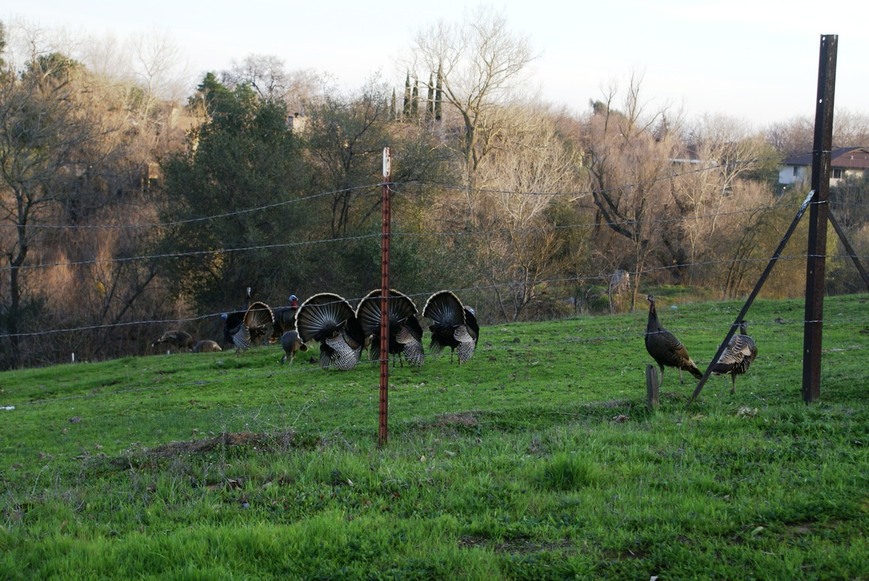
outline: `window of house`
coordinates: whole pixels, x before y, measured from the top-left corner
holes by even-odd
[[[831,172],[831,178],[834,179],[841,179],[843,176],[843,170],[840,168],[833,168]]]

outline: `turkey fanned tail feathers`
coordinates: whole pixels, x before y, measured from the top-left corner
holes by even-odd
[[[274,321],[274,316],[271,308],[267,304],[257,301],[252,303],[244,314],[240,323],[234,328],[227,328],[226,332],[235,346],[237,354],[249,348],[253,342],[259,338],[271,334]],[[227,317],[227,325],[229,320]]]
[[[404,356],[410,365],[419,366],[424,363],[424,352],[422,346],[422,328],[417,318],[417,308],[411,298],[396,290],[391,289],[387,301],[387,313],[389,329],[389,354]],[[360,302],[356,310],[356,315],[365,337],[371,337],[370,356],[372,360],[380,360],[381,309],[382,293],[381,289],[376,289],[369,292]]]
[[[712,367],[712,373],[718,375],[730,374],[732,383],[731,393],[735,393],[735,385],[736,377],[747,372],[751,364],[756,357],[758,351],[755,341],[747,333],[747,322],[741,321],[739,327],[739,333],[733,335],[726,348],[716,363]]]
[[[320,345],[320,365],[324,368],[334,367],[340,370],[350,370],[359,362],[365,336],[350,304],[342,297],[333,293],[320,293],[311,296],[299,306],[296,312],[295,323],[296,329],[302,342],[317,341]]]
[[[431,295],[426,302],[422,314],[432,322],[429,328],[431,332],[430,351],[434,354],[441,352],[446,346],[458,355],[459,364],[466,362],[473,356],[479,335],[479,327],[473,310],[463,305],[459,299],[452,291],[442,290]]]
[[[685,347],[674,334],[664,328],[658,319],[655,301],[653,295],[648,295],[649,309],[647,328],[645,334],[645,345],[648,352],[657,363],[661,371],[661,383],[663,383],[664,367],[676,367],[680,372],[680,382],[681,380],[681,371],[684,370],[689,372],[698,379],[702,378],[702,373],[690,357]]]

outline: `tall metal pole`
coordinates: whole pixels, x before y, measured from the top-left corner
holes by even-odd
[[[388,300],[390,289],[389,265],[390,259],[389,247],[391,227],[390,191],[391,161],[390,150],[387,146],[383,151],[382,217],[382,246],[381,269],[381,310],[380,333],[380,385],[379,426],[378,445],[382,447],[388,442],[388,416],[389,350]]]
[[[812,171],[812,189],[815,193],[809,211],[809,221],[804,331],[803,376],[802,394],[806,404],[820,398],[820,381],[826,246],[829,206],[828,202],[836,68],[838,35],[833,35],[821,35]]]

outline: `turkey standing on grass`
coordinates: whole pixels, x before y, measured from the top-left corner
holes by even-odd
[[[712,367],[712,373],[718,375],[731,374],[732,384],[731,393],[735,393],[735,383],[737,375],[745,374],[757,355],[757,347],[755,342],[747,333],[747,324],[744,320],[739,325],[739,333],[733,335],[727,347],[718,360]]]
[[[297,331],[293,330],[289,330],[282,334],[280,339],[284,354],[279,363],[284,364],[288,359],[291,365],[297,352],[302,351],[307,351],[307,345],[303,342],[301,340]]]
[[[274,308],[274,329],[271,340],[274,341],[280,340],[285,332],[295,330],[295,315],[298,308],[298,300],[295,294],[288,296],[288,305]]]
[[[440,353],[445,347],[451,348],[451,361],[453,353],[457,351],[459,364],[466,362],[473,356],[479,335],[479,326],[476,319],[474,310],[469,307],[465,307],[453,292],[446,290],[442,290],[431,295],[424,306],[422,314],[433,322],[429,327],[431,334],[430,350],[434,354]]]
[[[320,344],[320,355],[319,362],[322,368],[326,369],[332,366],[340,370],[348,370],[354,368],[359,361],[365,338],[364,334],[352,307],[346,299],[334,293],[318,293],[310,297],[301,304],[296,312],[295,326],[300,339],[304,343],[314,340]]]
[[[691,358],[683,344],[669,331],[663,328],[658,318],[654,296],[648,294],[649,308],[648,320],[645,335],[645,345],[648,352],[657,363],[661,371],[661,384],[663,384],[664,366],[673,367],[679,369],[680,383],[682,380],[682,370],[688,371],[699,380],[703,375]]]
[[[194,346],[194,339],[189,333],[178,330],[171,330],[166,332],[159,338],[150,344],[152,348],[162,344],[170,348],[174,348],[180,351],[191,351]]]
[[[204,339],[206,340],[201,340],[196,343],[193,348],[193,353],[218,352],[223,350],[218,343],[212,340]]]
[[[389,341],[388,348],[389,354],[398,355],[400,363],[403,355],[411,366],[421,366],[424,361],[424,353],[422,343],[423,330],[417,318],[417,308],[411,299],[399,291],[390,289],[388,300],[388,309]],[[371,359],[376,361],[381,358],[380,347],[381,315],[381,288],[369,292],[359,303],[356,310],[356,316],[366,337],[371,337],[370,352]]]
[[[224,337],[229,339],[235,346],[237,355],[242,351],[246,350],[258,339],[271,333],[273,328],[274,316],[270,307],[263,302],[257,301],[252,303],[239,319],[238,313],[224,313],[222,317],[225,323],[224,330]]]

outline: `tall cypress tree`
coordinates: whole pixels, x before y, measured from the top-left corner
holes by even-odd
[[[433,73],[430,73],[430,75],[427,87],[426,110],[426,114],[425,118],[428,123],[433,118],[434,114],[434,94],[433,77]]]
[[[411,89],[409,71],[406,76],[405,89],[403,108],[403,118],[406,119],[410,117],[411,111]]]
[[[419,96],[418,79],[414,79],[414,85],[412,90],[412,94],[411,115],[413,119],[418,119],[419,115]]]
[[[437,74],[436,85],[434,109],[434,117],[436,121],[440,121],[442,118],[442,79],[443,75],[442,68],[442,63],[439,63]]]

